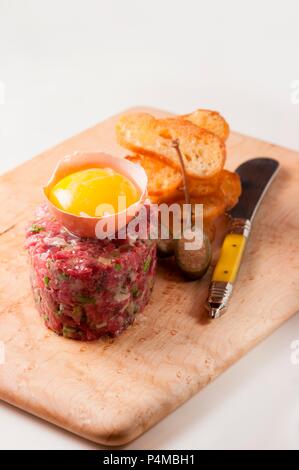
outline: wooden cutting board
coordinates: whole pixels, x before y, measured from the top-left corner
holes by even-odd
[[[150,304],[133,325],[117,339],[86,343],[77,342],[59,337],[45,328],[34,306],[29,284],[27,258],[23,249],[24,225],[31,216],[36,205],[42,200],[41,185],[46,182],[58,159],[72,151],[105,151],[122,157],[125,153],[114,141],[114,128],[116,116],[72,138],[0,177],[0,339],[5,345],[5,363],[0,366],[0,398],[29,412],[98,443],[110,445],[124,444],[138,436],[192,396],[295,313],[299,305],[299,235],[299,153],[234,133],[229,138],[227,167],[233,169],[246,159],[261,156],[274,157],[280,161],[281,169],[258,212],[228,312],[219,320],[208,322],[204,308],[209,275],[202,282],[186,282],[165,263],[160,267]],[[166,114],[150,109],[158,116]]]

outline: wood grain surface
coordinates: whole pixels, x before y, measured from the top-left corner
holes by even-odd
[[[0,366],[0,398],[25,410],[95,442],[107,445],[121,445],[135,438],[191,397],[295,313],[299,305],[299,236],[299,153],[233,133],[228,142],[227,168],[233,169],[244,160],[258,156],[270,156],[280,160],[281,170],[258,211],[228,313],[218,320],[208,323],[204,307],[211,270],[202,282],[185,282],[167,261],[161,264],[150,304],[131,327],[118,338],[88,343],[81,343],[59,337],[45,328],[34,306],[29,284],[27,256],[23,248],[25,223],[32,217],[35,206],[42,200],[41,185],[45,183],[58,159],[72,151],[105,151],[122,157],[125,153],[116,143],[114,137],[116,116],[76,136],[0,177],[0,340],[5,344],[5,363]],[[155,110],[149,110],[158,116],[165,114]]]

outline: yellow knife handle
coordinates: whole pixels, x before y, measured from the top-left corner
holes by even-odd
[[[209,295],[207,303],[210,318],[216,318],[220,317],[226,308],[233,289],[233,285],[235,281],[241,262],[243,253],[250,230],[250,221],[246,219],[233,219],[231,222],[229,232],[225,237],[220,253],[220,255],[213,274],[209,290]]]
[[[242,234],[238,234],[230,233],[226,235],[221,249],[220,256],[217,263],[212,277],[212,281],[227,282],[234,283],[241,261],[246,242],[246,237]]]

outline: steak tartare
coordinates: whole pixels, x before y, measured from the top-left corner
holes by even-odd
[[[115,240],[103,240],[79,238],[66,230],[49,212],[46,205],[39,207],[35,219],[26,232],[26,244],[31,264],[31,281],[35,302],[48,328],[65,337],[80,340],[94,340],[106,334],[113,336],[118,335],[129,325],[133,323],[136,313],[143,310],[149,299],[153,287],[156,262],[156,246],[154,241],[137,239]]]

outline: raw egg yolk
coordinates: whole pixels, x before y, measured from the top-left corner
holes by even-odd
[[[49,196],[50,201],[57,207],[62,210],[76,215],[98,217],[119,212],[125,209],[139,200],[140,193],[137,187],[126,177],[109,168],[91,168],[76,172],[65,177],[56,183],[52,189]]]

